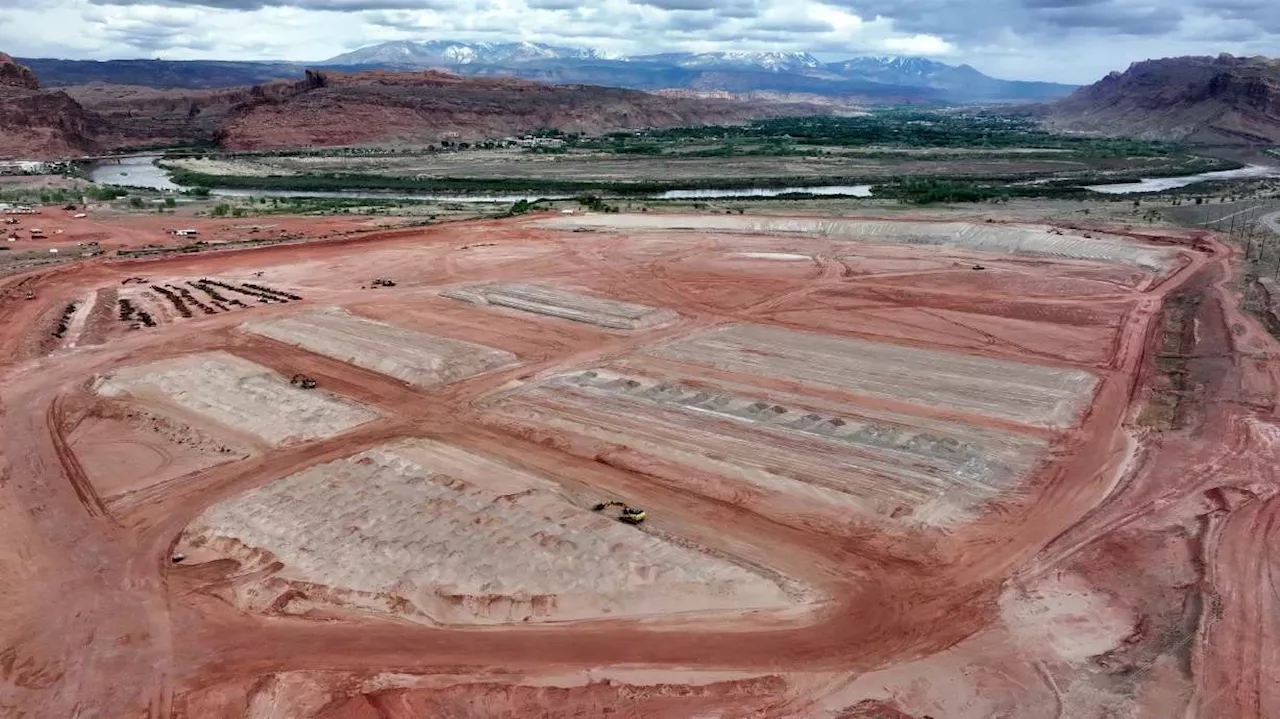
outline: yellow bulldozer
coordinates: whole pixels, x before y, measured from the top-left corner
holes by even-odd
[[[313,389],[317,387],[317,382],[315,378],[302,374],[295,374],[291,380],[291,384],[302,389]]]
[[[598,512],[610,507],[617,507],[621,510],[617,520],[627,524],[637,525],[643,522],[646,518],[647,514],[644,510],[631,507],[620,501],[613,500],[597,504],[591,509]]]

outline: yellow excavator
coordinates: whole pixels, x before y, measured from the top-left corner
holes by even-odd
[[[641,509],[631,507],[620,501],[614,500],[597,504],[591,509],[598,512],[610,507],[616,507],[620,508],[620,512],[618,520],[627,524],[637,525],[643,522],[647,515],[645,511]]]

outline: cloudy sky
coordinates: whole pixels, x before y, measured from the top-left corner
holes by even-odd
[[[952,63],[967,62],[997,77],[1086,83],[1138,59],[1188,54],[1280,55],[1280,0],[0,0],[0,49],[14,56],[95,59],[127,58],[284,60],[317,61],[366,45],[389,40],[535,41],[589,47],[625,55],[677,50],[804,50],[830,61],[865,54],[919,54]]]

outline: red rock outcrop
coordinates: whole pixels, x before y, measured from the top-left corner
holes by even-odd
[[[1280,143],[1280,61],[1259,57],[1246,58],[1223,55],[1215,57],[1179,57],[1133,63],[1124,73],[1116,72],[1046,108],[1045,124],[1052,129],[1169,140],[1205,142]]]
[[[94,137],[100,130],[100,122],[64,92],[42,92],[34,74],[27,68],[18,64],[8,55],[0,53],[0,158],[51,159],[81,155],[101,149]]]
[[[0,51],[0,88],[17,88],[31,90],[39,90],[39,83],[34,74],[27,68],[19,64],[10,56]]]
[[[217,138],[226,149],[244,150],[310,146],[378,144],[428,144],[444,139],[468,140],[521,133],[545,127],[591,132],[615,129],[725,123],[785,114],[785,107],[714,100],[664,97],[637,91],[590,86],[555,86],[507,78],[464,78],[437,72],[395,73],[373,72],[352,74],[308,73],[307,80],[288,91],[254,98],[230,111]]]
[[[0,72],[9,84],[0,87],[0,156],[47,158],[81,155],[109,148],[123,148],[204,141],[234,150],[357,145],[425,145],[445,139],[470,140],[522,133],[547,127],[583,133],[632,128],[729,123],[755,118],[815,112],[816,106],[655,95],[638,91],[582,85],[556,86],[509,78],[464,78],[437,72],[335,74],[307,71],[301,80],[218,90],[170,90],[98,84],[68,88],[66,92],[42,92],[30,71],[4,56]]]
[[[107,125],[102,142],[111,147],[148,146],[214,141],[224,120],[237,107],[292,95],[313,88],[317,81],[311,72],[302,81],[271,83],[246,87],[206,90],[163,90],[140,86],[111,85],[98,83],[67,88],[67,92],[90,111],[102,117]]]

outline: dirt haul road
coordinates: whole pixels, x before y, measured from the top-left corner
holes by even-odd
[[[1280,711],[1280,690],[1267,672],[1277,652],[1272,554],[1262,549],[1274,526],[1280,349],[1235,303],[1233,250],[1205,233],[1150,234],[906,222],[728,221],[643,215],[466,223],[327,243],[158,260],[86,264],[7,280],[0,288],[4,460],[0,501],[0,715],[20,717],[842,717],[1266,717]],[[643,526],[626,526],[590,506],[614,497],[649,511]],[[516,302],[475,301],[493,283],[542,288]],[[91,305],[61,337],[52,335],[69,301]],[[617,322],[619,304],[656,322]],[[297,372],[319,380],[313,391],[288,383]]]

